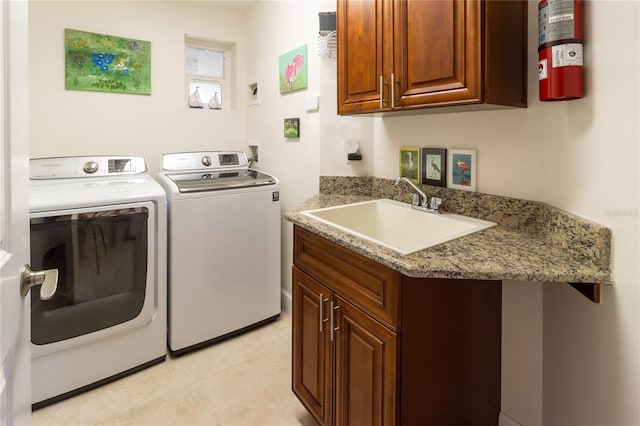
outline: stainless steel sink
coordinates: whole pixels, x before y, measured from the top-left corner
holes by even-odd
[[[302,214],[352,234],[386,247],[399,253],[405,255],[484,230],[497,225],[496,223],[449,213],[436,214],[415,210],[408,204],[386,199],[368,201],[313,210],[303,211]]]

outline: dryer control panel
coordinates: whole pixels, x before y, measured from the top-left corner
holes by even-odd
[[[240,151],[208,151],[206,152],[197,152],[175,153],[164,154],[162,158],[162,169],[166,171],[177,171],[198,170],[217,169],[242,168],[248,167],[248,160],[246,154]]]
[[[34,180],[45,179],[55,179],[97,177],[124,175],[135,175],[147,173],[147,167],[144,157],[134,156],[80,156],[76,157],[55,157],[30,159],[30,179]]]

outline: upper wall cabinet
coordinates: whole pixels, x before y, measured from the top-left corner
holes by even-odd
[[[347,114],[411,110],[425,108],[469,105],[527,107],[527,2],[506,0],[445,0],[439,1],[409,0],[337,0],[338,66],[338,114]]]

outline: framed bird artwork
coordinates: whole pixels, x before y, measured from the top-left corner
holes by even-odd
[[[420,176],[419,171],[420,161],[419,157],[420,149],[416,147],[401,147],[399,154],[399,176],[407,177],[416,184],[420,183]]]
[[[447,150],[442,148],[422,148],[422,184],[437,186],[442,187],[446,187],[446,182],[447,158],[446,154]]]
[[[447,183],[449,188],[472,191],[476,191],[476,150],[466,150],[450,149],[448,155],[448,164]]]
[[[307,46],[304,45],[279,56],[279,76],[280,94],[283,94],[298,90],[307,88]]]

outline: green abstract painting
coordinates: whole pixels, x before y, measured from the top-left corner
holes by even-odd
[[[151,59],[150,42],[87,32],[70,29],[65,29],[65,89],[70,90],[78,90],[150,95],[151,91]]]

